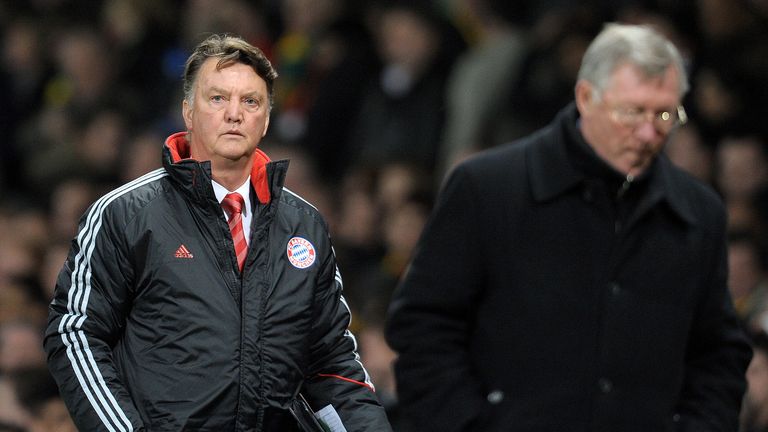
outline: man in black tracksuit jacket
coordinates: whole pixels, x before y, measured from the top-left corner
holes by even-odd
[[[100,197],[84,215],[67,261],[58,278],[45,341],[49,364],[76,424],[83,431],[291,431],[298,427],[287,409],[300,390],[314,410],[334,415],[348,431],[389,431],[388,421],[375,395],[374,388],[357,355],[355,338],[348,330],[350,314],[342,293],[342,284],[325,223],[315,208],[282,186],[288,161],[272,162],[256,146],[266,130],[275,73],[262,53],[238,38],[213,36],[198,46],[185,71],[184,115],[188,131],[169,136],[163,150],[163,167]],[[214,190],[224,185],[229,192],[238,188],[250,197],[251,222],[247,255],[240,271],[227,220]]]

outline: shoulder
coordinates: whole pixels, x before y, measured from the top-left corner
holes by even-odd
[[[287,241],[287,247],[290,254],[303,251],[317,254],[323,264],[333,253],[331,238],[328,226],[324,218],[316,207],[297,193],[284,187],[280,196],[275,229],[272,231],[278,243]],[[298,265],[291,261],[294,266]]]
[[[315,205],[310,202],[297,193],[283,186],[280,196],[280,212],[285,216],[298,223],[308,223],[320,225],[324,229],[328,228],[326,222],[322,215]]]
[[[693,204],[713,206],[720,207],[724,206],[722,198],[714,189],[711,185],[703,182],[687,172],[677,167],[665,156],[661,156],[660,158],[669,177],[677,190],[681,195],[690,199]]]
[[[168,175],[165,169],[161,168],[151,172],[108,192],[100,197],[89,207],[86,216],[89,220],[97,220],[113,224],[120,223],[126,224],[134,218],[136,214],[144,209],[152,202],[162,195],[169,185],[166,180]]]
[[[470,156],[455,167],[453,171],[472,173],[486,172],[489,170],[496,170],[503,169],[511,164],[516,164],[524,162],[522,157],[524,154],[524,145],[520,145],[526,141],[516,141],[504,144],[482,151]]]
[[[666,186],[669,190],[673,203],[677,206],[693,220],[701,225],[711,227],[720,227],[725,224],[726,216],[726,210],[721,196],[714,190],[712,186],[703,182],[681,169],[675,166],[666,157],[661,156],[659,161],[666,178]]]
[[[476,153],[460,163],[449,173],[449,178],[460,178],[471,181],[483,187],[493,187],[501,182],[522,184],[518,182],[524,180],[530,163],[530,154],[540,148],[537,144],[546,138],[542,130],[531,135]]]

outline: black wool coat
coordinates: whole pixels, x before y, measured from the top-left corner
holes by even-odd
[[[726,224],[723,204],[712,190],[676,168],[661,154],[642,178],[622,187],[622,178],[597,157],[578,132],[576,107],[570,104],[548,127],[518,142],[482,153],[457,167],[446,182],[409,269],[391,304],[386,331],[388,342],[400,354],[395,368],[402,411],[418,431],[511,431],[562,432],[735,431],[751,351],[735,315],[727,289]]]

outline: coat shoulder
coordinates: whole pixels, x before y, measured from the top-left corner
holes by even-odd
[[[321,213],[315,205],[297,193],[287,188],[283,187],[280,197],[280,211],[284,216],[297,223],[305,223],[315,224],[327,230],[327,224]]]
[[[725,213],[725,204],[720,194],[710,185],[701,181],[685,171],[672,165],[671,161],[666,160],[664,161],[668,166],[669,177],[676,190],[675,191],[679,198],[684,200],[697,211],[704,212],[714,212]]]
[[[494,182],[508,178],[511,180],[511,176],[524,173],[526,164],[526,147],[528,147],[528,140],[523,140],[506,143],[478,153],[468,158],[457,166],[452,174],[462,174],[479,180],[484,179],[489,182]]]
[[[109,224],[116,224],[122,226],[128,225],[138,215],[164,194],[169,187],[168,176],[164,168],[160,168],[106,193],[93,202],[83,217],[92,220],[103,221]]]

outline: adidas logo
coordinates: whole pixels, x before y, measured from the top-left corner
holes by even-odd
[[[193,254],[182,244],[176,251],[175,253],[175,257],[178,258],[186,258],[190,259],[193,258]]]

